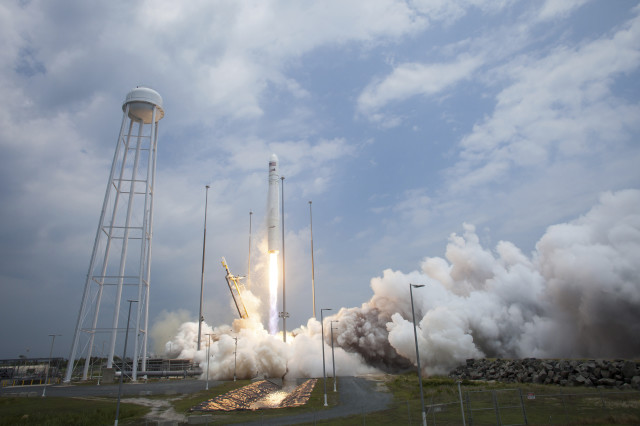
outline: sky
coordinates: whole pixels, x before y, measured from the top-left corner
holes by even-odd
[[[165,115],[159,124],[150,309],[151,325],[171,317],[197,321],[199,304],[206,184],[208,186],[207,242],[203,315],[208,324],[230,323],[236,316],[219,259],[225,256],[233,273],[247,274],[251,214],[252,292],[266,300],[266,211],[268,158],[277,153],[284,182],[288,329],[306,324],[312,314],[309,200],[313,202],[313,238],[317,310],[358,307],[373,296],[372,285],[388,274],[412,276],[433,258],[453,260],[448,249],[462,234],[496,257],[507,242],[528,256],[537,257],[557,225],[578,222],[595,208],[613,228],[617,221],[615,201],[624,198],[633,218],[624,232],[635,243],[628,246],[630,259],[639,258],[640,224],[637,192],[640,188],[640,4],[636,1],[524,0],[210,1],[7,1],[0,4],[0,179],[0,288],[2,293],[0,358],[47,357],[52,334],[58,334],[53,355],[68,357],[127,92],[141,84],[161,93]],[[640,277],[631,274],[629,284],[640,293]]]

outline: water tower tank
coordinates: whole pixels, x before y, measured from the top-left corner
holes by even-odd
[[[124,112],[127,104],[129,105],[129,118],[137,120],[142,120],[144,124],[149,124],[152,120],[153,107],[156,106],[157,110],[155,120],[156,122],[163,118],[164,114],[162,98],[159,93],[152,89],[147,87],[143,87],[139,86],[130,91],[127,95],[124,103],[122,107]]]

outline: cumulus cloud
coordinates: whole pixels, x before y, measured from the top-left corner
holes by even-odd
[[[615,78],[638,69],[640,62],[640,50],[636,42],[640,36],[640,18],[636,15],[614,33],[575,47],[559,46],[547,55],[518,57],[502,67],[500,72],[510,82],[496,97],[497,103],[492,115],[475,125],[471,133],[461,140],[460,161],[449,172],[452,188],[458,190],[470,189],[500,180],[514,169],[535,169],[571,158],[598,155],[628,140],[630,129],[637,128],[638,105],[617,94],[613,83]]]
[[[385,117],[377,112],[386,105],[393,102],[402,101],[416,95],[430,96],[443,91],[462,80],[470,77],[473,72],[483,62],[478,58],[464,54],[449,63],[424,64],[416,63],[408,63],[397,65],[389,75],[379,81],[371,82],[359,96],[357,103],[358,111],[373,120],[378,121]]]
[[[589,1],[590,0],[547,0],[544,4],[540,10],[538,15],[539,19],[544,20],[548,20],[560,17],[564,17],[570,13],[574,10],[577,9]]]

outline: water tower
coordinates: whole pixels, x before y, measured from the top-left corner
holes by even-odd
[[[132,370],[133,380],[137,379],[138,359],[142,360],[141,370],[146,370],[150,273],[158,125],[164,114],[162,98],[156,91],[146,87],[137,87],[129,92],[122,107],[123,117],[114,155],[89,266],[64,382],[70,382],[76,357],[85,358],[82,377],[86,381],[92,356],[107,357],[107,368],[112,368],[118,335],[124,337],[126,318],[126,307],[124,318],[120,317],[121,306],[128,300],[136,300],[131,331],[135,333]]]

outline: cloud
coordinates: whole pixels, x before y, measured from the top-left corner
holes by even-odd
[[[393,102],[403,101],[411,97],[420,95],[425,96],[432,96],[450,88],[461,80],[469,78],[475,69],[481,65],[481,59],[468,55],[462,55],[452,62],[432,64],[406,63],[398,66],[384,79],[370,83],[359,96],[357,103],[357,108],[360,113],[375,121],[381,120],[384,116],[379,114],[378,111]]]
[[[465,190],[498,181],[515,168],[540,168],[568,158],[597,156],[617,145],[627,143],[631,129],[637,128],[638,106],[614,91],[614,81],[639,68],[640,62],[640,50],[635,42],[640,36],[640,19],[636,16],[614,33],[575,47],[559,46],[546,55],[521,56],[506,64],[500,71],[510,83],[496,95],[496,106],[491,116],[473,126],[473,131],[461,140],[460,161],[449,171],[450,185],[453,190]]]
[[[538,18],[541,20],[548,20],[566,17],[568,15],[585,4],[590,0],[547,0],[539,11]]]

